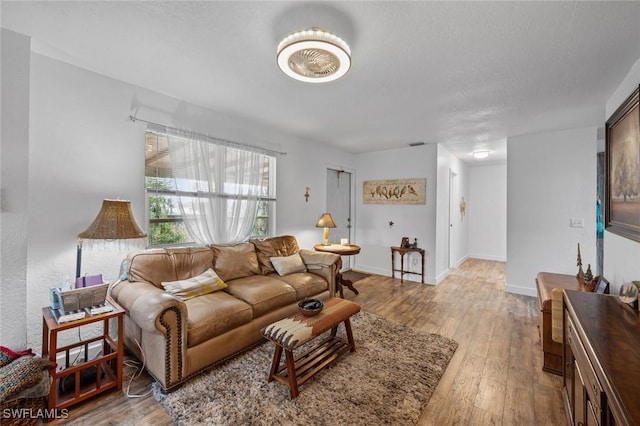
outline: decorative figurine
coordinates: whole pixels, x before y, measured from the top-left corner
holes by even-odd
[[[590,265],[589,263],[588,266],[587,270],[584,275],[583,280],[584,278],[584,285],[591,291],[593,291],[592,283],[593,279],[593,276]]]
[[[579,282],[584,283],[584,272],[582,268],[582,262],[580,250],[580,244],[578,243],[577,263],[578,269],[579,267],[578,272],[576,276]]]

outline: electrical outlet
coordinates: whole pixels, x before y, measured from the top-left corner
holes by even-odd
[[[570,217],[570,227],[577,228],[583,228],[584,226],[584,219],[582,218],[576,218],[572,217],[571,219]]]

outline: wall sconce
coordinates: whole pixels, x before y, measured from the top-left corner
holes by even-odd
[[[306,187],[306,191],[304,195],[305,199],[305,202],[308,202],[309,196],[310,196],[309,191],[310,188],[308,187]]]

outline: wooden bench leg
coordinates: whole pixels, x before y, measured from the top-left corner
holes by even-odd
[[[344,321],[347,337],[347,341],[350,347],[350,352],[354,352],[356,351],[355,347],[355,343],[349,318],[348,318]]]
[[[298,397],[298,389],[296,373],[295,365],[293,353],[291,350],[285,349],[285,355],[286,359],[289,382],[290,394],[292,399]]]
[[[337,325],[333,327],[332,327],[330,335],[332,336],[330,337],[336,337],[337,333],[338,325]]]
[[[273,358],[269,376],[268,378],[268,382],[269,382],[273,381],[278,369],[280,362],[282,351],[282,347],[278,345],[275,345],[274,355]]]

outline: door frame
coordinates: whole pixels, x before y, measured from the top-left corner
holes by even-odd
[[[327,187],[328,174],[329,172],[342,171],[350,174],[351,177],[350,182],[350,198],[349,202],[350,214],[350,226],[348,239],[350,243],[355,243],[356,239],[356,178],[354,169],[335,165],[333,164],[325,164],[325,175],[324,179],[325,189],[325,198],[324,211],[327,211],[328,207],[329,191]],[[342,258],[343,262],[343,269],[353,268],[355,263],[355,258],[358,256],[345,256]]]
[[[458,187],[458,174],[449,167],[449,203],[448,226],[448,268],[453,269],[457,267],[455,255],[455,243],[457,232],[457,227],[454,227],[456,211],[455,204],[457,199]]]

